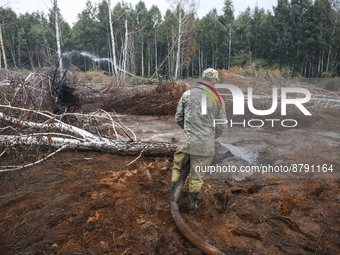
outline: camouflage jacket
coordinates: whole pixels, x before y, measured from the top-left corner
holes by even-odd
[[[215,153],[215,138],[218,138],[223,132],[227,125],[225,124],[218,124],[214,126],[214,119],[226,119],[225,104],[222,98],[219,100],[215,93],[203,84],[195,88],[184,92],[178,104],[175,119],[177,123],[183,130],[182,136],[178,146],[178,150],[187,154],[203,156],[213,156]],[[204,116],[202,113],[202,98],[205,97],[207,102],[206,113]],[[212,95],[215,99],[214,101],[210,95]]]

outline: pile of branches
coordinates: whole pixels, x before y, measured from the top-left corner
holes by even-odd
[[[0,167],[0,172],[20,169],[40,163],[62,150],[67,149],[88,150],[101,151],[123,155],[149,155],[156,156],[173,153],[176,145],[168,143],[150,143],[138,142],[134,132],[124,125],[117,115],[101,110],[87,114],[70,112],[70,105],[64,104],[64,100],[73,104],[72,93],[77,90],[70,91],[66,85],[67,77],[58,76],[55,72],[51,76],[40,74],[30,74],[25,76],[7,79],[0,80],[0,156],[2,163]]]
[[[168,81],[159,83],[157,86],[143,86],[133,89],[123,88],[117,88],[112,90],[104,107],[105,110],[110,111],[114,110],[119,113],[142,115],[175,115],[178,102],[185,91],[189,88],[187,84],[183,82]]]
[[[0,75],[0,100],[13,106],[28,107],[32,107],[36,109],[48,111],[55,113],[60,113],[68,111],[73,111],[80,106],[79,99],[76,89],[76,84],[73,76],[66,69],[62,72],[56,68],[47,68],[38,73],[30,73],[1,70]]]

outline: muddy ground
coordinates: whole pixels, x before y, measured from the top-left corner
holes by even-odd
[[[142,157],[133,164],[126,166],[137,157],[120,156],[94,152],[66,151],[58,154],[44,163],[27,169],[0,174],[0,254],[202,254],[199,250],[192,246],[177,230],[169,210],[169,184],[173,159],[162,157],[156,158]],[[183,190],[182,196],[179,201],[181,214],[190,227],[207,242],[228,254],[340,254],[340,180],[331,176],[291,176],[264,178],[257,176],[235,176],[211,176],[206,180],[199,198],[199,210],[192,215],[187,215],[185,207],[187,185]],[[302,161],[315,164],[328,163],[339,169],[340,138],[339,133],[339,117],[334,112],[319,119],[314,125],[301,129],[293,129],[275,132],[271,130],[230,129],[223,135],[221,142],[252,152],[255,158],[254,162],[242,155],[227,159],[223,163],[238,165],[267,163],[274,164],[302,163]],[[178,138],[180,131],[174,124],[174,117],[122,117],[136,132],[142,140],[156,139],[166,141],[172,137]],[[2,163],[7,163],[3,156]]]
[[[19,172],[1,174],[1,210],[0,233],[1,237],[0,254],[201,254],[176,229],[168,207],[171,158],[143,158],[136,164],[126,167],[134,158],[91,152],[65,152],[59,154],[45,164]],[[180,201],[180,206],[183,217],[193,230],[211,244],[228,254],[339,254],[339,215],[339,179],[258,179],[241,183],[230,180],[211,179],[206,181],[200,196],[199,210],[193,215],[187,215],[185,209],[185,192]]]

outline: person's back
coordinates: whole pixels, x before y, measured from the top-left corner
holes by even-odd
[[[176,122],[182,127],[185,134],[182,138],[178,149],[183,152],[193,155],[206,156],[214,156],[214,141],[216,134],[221,135],[224,127],[221,125],[217,125],[214,128],[214,119],[221,119],[225,117],[225,105],[223,100],[221,99],[222,105],[216,97],[215,101],[209,96],[205,90],[209,89],[203,84],[195,88],[184,93],[178,105],[177,112],[175,116]],[[206,114],[202,114],[202,107],[201,109],[202,99],[205,96],[207,100],[207,110]],[[218,104],[214,102],[217,100]]]
[[[218,125],[214,126],[214,119],[226,119],[225,108],[224,102],[219,96],[215,90],[214,85],[218,79],[218,71],[210,68],[205,70],[202,77],[202,81],[199,86],[183,94],[178,104],[175,118],[177,123],[183,130],[182,136],[177,149],[174,155],[174,164],[172,172],[172,179],[170,183],[170,193],[173,190],[183,167],[190,160],[191,167],[190,176],[188,198],[188,211],[197,209],[197,198],[203,184],[203,180],[205,173],[195,171],[196,167],[207,166],[211,164],[215,151],[214,140],[221,135],[226,125]],[[206,112],[202,112],[203,107],[202,103],[206,103]]]

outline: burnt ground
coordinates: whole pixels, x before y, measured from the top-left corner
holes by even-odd
[[[172,163],[170,158],[142,158],[127,167],[134,158],[93,152],[78,152],[71,151],[60,153],[45,163],[25,170],[0,174],[1,211],[0,216],[0,254],[202,254],[178,232],[171,216],[168,204],[169,194],[169,183]],[[205,183],[199,199],[200,204],[199,209],[194,215],[187,215],[185,209],[186,196],[184,191],[179,203],[183,217],[193,230],[211,244],[228,254],[340,254],[340,226],[339,221],[340,183],[339,179],[258,179],[241,182],[219,179],[208,179]]]

